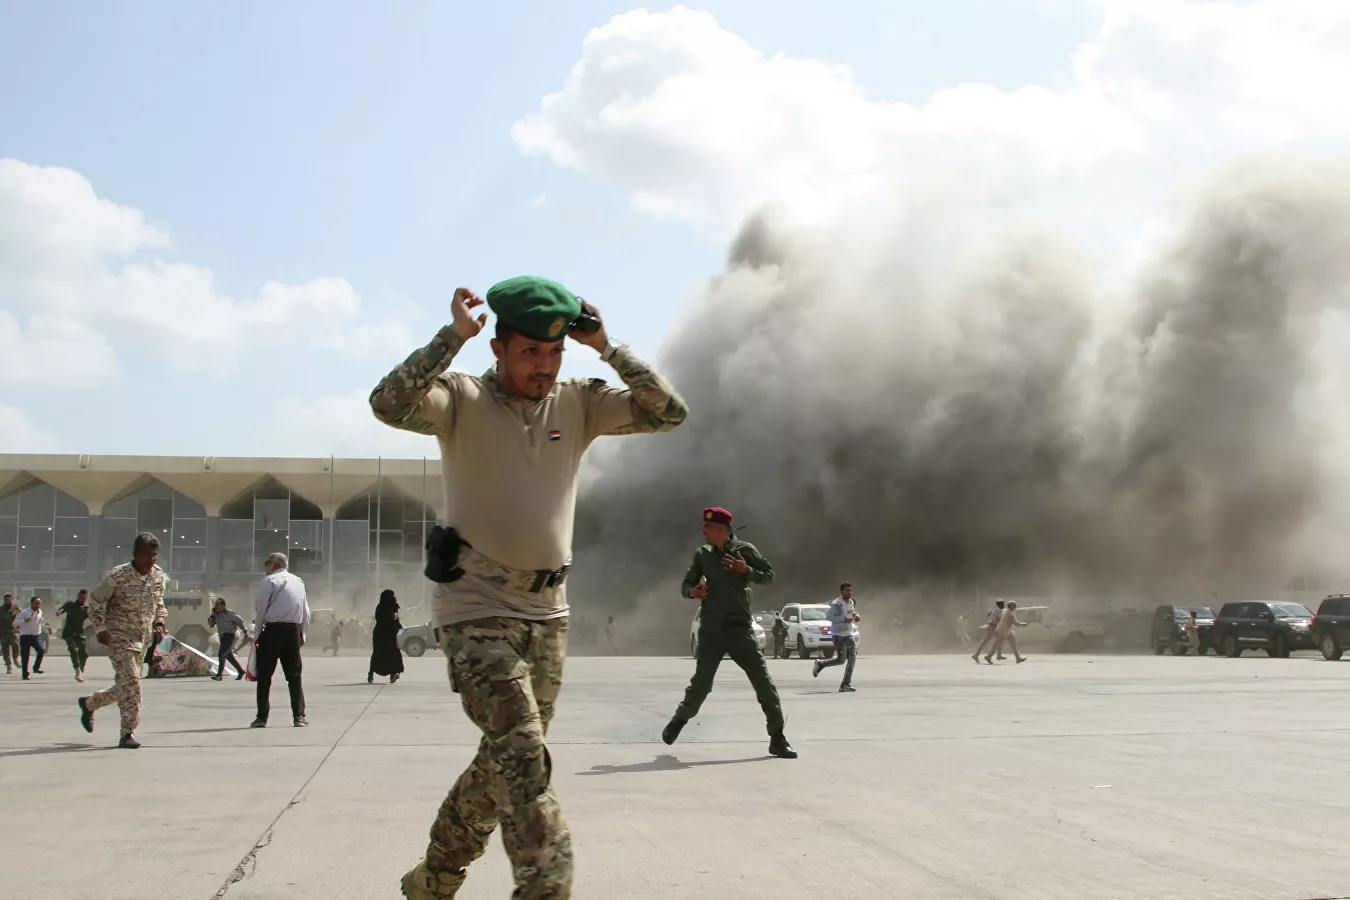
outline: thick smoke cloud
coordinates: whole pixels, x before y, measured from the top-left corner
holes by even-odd
[[[882,591],[1064,592],[1082,596],[1252,593],[1282,585],[1307,567],[1333,562],[1317,535],[1337,515],[1346,475],[1326,464],[1326,448],[1342,438],[1345,407],[1326,408],[1344,371],[1326,367],[1314,352],[1321,334],[1344,325],[1350,292],[1350,162],[1265,157],[1219,172],[1165,244],[1133,261],[1090,259],[1068,235],[980,224],[932,195],[887,197],[828,230],[799,227],[766,210],[745,223],[731,245],[725,270],[708,284],[666,346],[661,368],[681,388],[693,411],[686,425],[667,437],[620,440],[602,450],[579,512],[577,591],[621,612],[634,609],[677,634],[692,610],[675,593],[705,505],[727,505],[780,571],[770,606],[792,599],[826,600],[842,576]]]

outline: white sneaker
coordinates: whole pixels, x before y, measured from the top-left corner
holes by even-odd
[[[84,680],[83,673],[80,671],[75,671],[75,678],[76,682],[83,682]]]

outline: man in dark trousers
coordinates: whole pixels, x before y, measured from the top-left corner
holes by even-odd
[[[237,673],[236,680],[242,679],[245,673],[233,650],[246,628],[244,621],[237,613],[229,609],[224,598],[218,598],[215,602],[212,614],[208,619],[208,624],[217,629],[219,643],[217,672],[211,677],[218,682],[222,679],[226,661],[232,664]]]
[[[255,608],[256,638],[257,716],[250,726],[254,728],[266,727],[270,711],[270,692],[272,677],[279,661],[287,680],[294,727],[308,726],[301,677],[301,652],[311,619],[304,582],[300,577],[289,572],[287,556],[281,553],[273,553],[267,558]]]
[[[783,733],[784,722],[779,697],[753,634],[750,599],[754,583],[770,583],[775,576],[772,567],[753,545],[735,538],[731,531],[732,514],[723,508],[708,508],[703,513],[703,533],[707,542],[696,552],[682,584],[682,595],[702,602],[695,671],[682,703],[661,734],[665,744],[673,744],[683,728],[698,712],[711,687],[724,653],[747,673],[766,718],[770,739],[769,754],[782,758],[798,758]]]
[[[76,600],[67,602],[60,607],[56,616],[63,619],[63,625],[61,636],[67,647],[77,682],[83,682],[88,655],[85,631],[85,624],[88,617],[88,589],[81,589],[78,593]]]

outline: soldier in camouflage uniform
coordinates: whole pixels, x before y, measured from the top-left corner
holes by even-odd
[[[89,619],[100,643],[107,647],[115,676],[114,687],[78,699],[82,726],[88,732],[93,732],[93,715],[97,709],[116,703],[121,715],[121,737],[118,747],[137,750],[140,746],[133,734],[139,722],[141,693],[140,684],[140,665],[146,642],[154,629],[164,624],[167,613],[164,603],[165,573],[156,564],[160,541],[152,534],[143,533],[134,538],[132,562],[109,569],[93,593],[89,609]]]
[[[571,895],[572,853],[570,836],[551,784],[551,761],[545,739],[561,684],[569,622],[564,583],[570,563],[577,471],[583,452],[597,436],[666,432],[683,422],[688,410],[674,388],[625,347],[610,341],[597,312],[561,285],[544,279],[524,277],[500,282],[488,291],[487,304],[496,314],[495,367],[480,378],[446,371],[459,349],[485,326],[488,315],[471,312],[484,301],[465,288],[457,289],[451,303],[452,322],[381,381],[369,398],[376,417],[391,426],[438,437],[444,466],[447,518],[462,538],[454,581],[436,584],[431,608],[452,683],[467,716],[483,734],[475,758],[450,791],[434,821],[425,858],[402,878],[403,894],[413,900],[453,898],[499,823],[513,868],[516,900],[565,900]],[[628,389],[612,389],[599,379],[557,381],[565,338],[570,335],[612,365]]]
[[[20,650],[17,627],[14,620],[20,609],[14,602],[13,594],[5,594],[0,609],[0,646],[6,667],[6,674],[12,674],[15,666],[20,664]]]

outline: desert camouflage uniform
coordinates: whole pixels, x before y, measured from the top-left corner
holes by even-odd
[[[20,665],[20,648],[17,628],[14,620],[21,607],[16,604],[5,605],[0,603],[0,649],[3,653],[3,658],[7,669]]]
[[[115,677],[113,688],[90,694],[85,703],[91,712],[117,702],[121,715],[121,734],[132,734],[139,724],[141,656],[155,623],[163,621],[167,614],[163,600],[165,589],[165,573],[156,565],[144,577],[129,563],[108,570],[98,587],[90,594],[89,620],[96,635],[106,631],[111,635],[107,646]]]
[[[403,878],[405,896],[453,898],[467,876],[466,867],[483,853],[493,830],[501,823],[505,848],[512,863],[515,883],[514,900],[566,900],[571,896],[572,840],[551,785],[551,762],[544,738],[560,688],[568,621],[563,617],[532,619],[509,617],[478,618],[437,628],[453,688],[460,693],[464,710],[483,734],[476,757],[452,788],[433,823],[426,857]],[[444,327],[428,345],[414,352],[378,384],[369,400],[378,419],[402,430],[440,436],[439,426],[424,414],[423,403],[442,380],[461,376],[444,374],[465,340],[450,326]],[[617,371],[632,396],[632,420],[604,430],[611,435],[665,432],[675,428],[687,417],[687,407],[674,388],[623,345],[601,356]],[[468,571],[509,591],[527,591],[536,574],[509,569],[471,550],[461,555],[460,564]],[[598,378],[585,381],[559,381],[557,391],[587,390],[601,396],[615,391]],[[480,378],[490,397],[508,398],[494,370]]]

